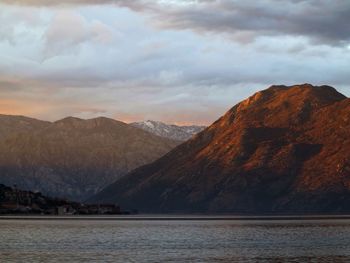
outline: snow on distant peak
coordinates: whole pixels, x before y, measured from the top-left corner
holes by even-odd
[[[164,137],[179,141],[185,141],[189,139],[194,135],[205,129],[205,126],[194,126],[196,125],[188,126],[183,126],[171,125],[167,124],[157,121],[147,120],[147,121],[131,123],[132,126],[143,129],[144,130],[154,134],[158,136]]]
[[[142,123],[146,124],[145,125],[152,129],[156,128],[155,127],[154,124],[150,121],[149,120]]]

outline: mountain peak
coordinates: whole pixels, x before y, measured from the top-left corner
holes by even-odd
[[[325,85],[319,86],[314,86],[310,84],[303,84],[299,85],[288,86],[280,85],[274,85],[264,90],[258,92],[253,95],[240,103],[240,107],[246,107],[250,106],[254,104],[266,103],[270,102],[275,104],[279,102],[282,103],[290,101],[291,102],[303,101],[316,102],[324,104],[332,103],[346,98],[347,97],[337,91],[337,90],[330,86]]]
[[[350,100],[330,86],[313,86],[309,84],[291,86],[273,86],[254,95],[235,106],[211,126],[192,139],[182,144],[160,159],[149,165],[140,168],[125,176],[96,196],[93,201],[116,201],[125,208],[137,208],[143,212],[216,212],[239,213],[297,213],[350,212],[350,158],[348,158],[350,149]]]
[[[235,106],[222,118],[226,120],[226,125],[230,125],[234,121],[240,118],[257,123],[265,122],[268,125],[273,126],[282,124],[286,127],[290,125],[307,121],[310,116],[310,113],[315,110],[342,100],[346,99],[346,96],[336,91],[333,87],[327,86],[313,86],[310,84],[303,84],[301,85],[288,86],[280,85],[275,85],[256,93],[245,100],[239,103]],[[225,123],[221,122],[221,126]]]
[[[67,117],[66,117],[62,119],[56,121],[53,123],[67,123],[65,124],[74,123],[80,122],[85,120],[82,119],[77,117],[69,116]]]
[[[53,123],[44,122],[24,124],[18,121],[18,117],[0,118],[0,181],[10,185],[17,184],[25,189],[37,189],[52,196],[68,197],[78,201],[84,199],[131,170],[148,163],[163,155],[176,146],[178,142],[156,136],[127,124],[108,118],[100,117],[88,120],[72,117],[68,117]]]
[[[97,126],[113,125],[114,126],[118,125],[121,126],[129,126],[126,123],[110,118],[105,117],[101,116],[99,117],[98,117],[86,120],[89,123],[93,123]]]
[[[172,124],[167,124],[159,121],[149,120],[145,120],[147,121],[131,123],[132,126],[139,128],[156,135],[178,141],[185,141],[189,139],[194,135],[198,133],[204,129],[206,127],[202,126],[180,126]]]

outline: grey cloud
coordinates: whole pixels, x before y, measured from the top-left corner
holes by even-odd
[[[247,0],[243,1],[235,0],[222,0],[210,1],[206,0],[186,1],[180,0],[176,1],[144,0],[65,0],[61,1],[51,0],[0,0],[0,3],[43,6],[52,6],[65,4],[78,5],[92,5],[111,4],[130,8],[135,11],[149,12],[153,15],[155,23],[160,27],[182,30],[188,29],[200,32],[221,33],[228,34],[230,38],[238,42],[246,43],[259,36],[274,36],[284,35],[303,36],[318,44],[337,45],[349,44],[350,38],[350,15],[350,2],[341,0],[330,1],[326,0],[267,0],[263,1]]]
[[[348,28],[336,27],[336,23],[346,23],[347,17],[336,16],[337,12],[348,10],[346,2],[333,1],[331,6],[324,1],[272,1],[199,1],[195,4],[183,5],[167,4],[154,1],[33,1],[14,1],[18,4],[30,4],[31,8],[4,6],[3,15],[9,9],[16,9],[40,17],[36,12],[45,12],[62,16],[58,21],[46,19],[38,30],[42,35],[31,31],[32,26],[25,22],[26,30],[34,34],[29,46],[25,38],[15,35],[16,47],[1,42],[1,32],[9,28],[0,25],[0,47],[5,55],[0,64],[0,93],[5,105],[12,105],[16,112],[54,120],[67,115],[92,117],[96,115],[114,116],[118,119],[136,121],[145,118],[174,122],[180,120],[191,123],[208,123],[214,120],[237,101],[246,97],[256,90],[264,88],[272,84],[291,84],[309,82],[315,84],[327,84],[342,87],[349,94],[350,76],[348,72],[350,51],[339,46],[310,45],[306,39],[334,45],[344,43]],[[90,16],[82,18],[79,28],[79,12],[68,8],[32,8],[34,4],[54,5],[54,2],[69,4],[114,4],[128,7],[136,12],[114,8],[112,13],[94,12],[95,7],[89,8]],[[101,23],[95,24],[94,20],[106,15],[122,20],[127,26],[114,27],[116,23],[101,18]],[[236,41],[246,43],[259,36],[268,36],[259,38],[253,44],[239,45],[221,37],[222,33]],[[58,55],[44,61],[40,61],[43,45],[49,47],[47,55]],[[150,17],[157,26],[173,30],[156,30],[145,22]],[[3,25],[18,25],[12,21],[21,16],[13,16],[11,22],[6,18],[1,20]],[[108,45],[99,44],[109,40],[109,33],[113,35]],[[27,53],[34,57],[34,61],[25,58]],[[106,6],[106,10],[111,11],[110,6]],[[346,31],[340,35],[339,30]]]
[[[67,5],[94,5],[113,4],[128,7],[132,9],[137,10],[143,9],[150,4],[146,2],[148,1],[136,0],[131,1],[129,0],[61,0],[63,1],[57,0],[0,0],[0,4],[16,5],[29,6],[47,6],[47,7]]]
[[[122,1],[114,0],[107,0],[103,1],[99,0],[98,1],[94,0],[70,0],[66,1],[52,0],[1,0],[0,3],[10,4],[15,5],[23,5],[42,6],[52,6],[64,4],[95,4],[102,3],[100,4],[113,3],[120,2]]]
[[[338,0],[332,1],[323,0],[295,1],[288,0],[280,1],[275,0],[259,1],[254,1],[221,0],[217,1],[201,1],[197,4],[183,7],[179,7],[165,10],[158,9],[159,22],[158,25],[162,27],[180,29],[191,29],[201,32],[224,33],[229,35],[234,39],[243,42],[250,38],[261,36],[289,35],[306,37],[317,43],[337,45],[347,44],[350,39],[350,20],[350,2]]]

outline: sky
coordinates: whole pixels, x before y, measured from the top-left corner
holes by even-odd
[[[304,83],[332,85],[345,95],[350,96],[350,1],[344,0],[192,0],[0,0],[0,113],[5,114],[23,115],[53,121],[69,116],[88,118],[104,116],[127,122],[140,121],[149,119],[179,124],[210,124],[238,102],[257,91],[275,84],[291,85]]]

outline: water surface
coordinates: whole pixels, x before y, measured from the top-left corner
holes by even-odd
[[[350,219],[328,220],[201,220],[126,220],[120,221],[104,220],[16,220],[0,220],[0,262],[350,262]]]

